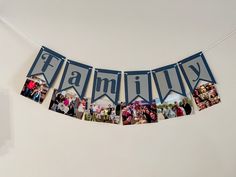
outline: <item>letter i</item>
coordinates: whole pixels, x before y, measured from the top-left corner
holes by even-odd
[[[140,94],[140,80],[139,82],[140,77],[138,76],[135,77],[136,82],[135,80],[136,88],[136,94]]]

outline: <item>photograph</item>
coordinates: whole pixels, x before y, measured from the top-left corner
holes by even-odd
[[[44,79],[40,78],[40,76],[33,76],[29,78],[28,77],[24,85],[22,90],[21,91],[21,95],[26,97],[30,99],[36,101],[34,102],[42,103],[44,100],[49,89]]]
[[[91,99],[89,99],[88,104],[89,105],[85,113],[85,115],[84,119],[87,121],[101,122],[115,124],[119,124],[120,122],[120,118],[121,110],[120,112],[123,103],[122,102],[117,105],[114,105],[108,98],[104,97],[105,98],[102,98],[93,103],[91,103]]]
[[[221,102],[221,100],[218,93],[215,85],[211,83],[203,83],[205,84],[201,84],[194,90],[193,95],[195,102],[200,111],[207,108],[212,106]]]
[[[141,100],[137,101],[135,101],[132,103],[126,106],[124,104],[122,107],[122,113],[123,125],[130,125],[139,124],[154,123],[158,122],[157,109],[157,107],[155,101],[152,103],[147,103]]]
[[[53,93],[49,108],[50,110],[63,114],[79,119],[83,119],[84,113],[87,108],[87,99],[85,98],[81,100],[78,96],[73,89],[69,89],[65,91],[59,92],[55,89]]]
[[[187,94],[187,97],[181,95],[176,93],[171,93],[165,100],[162,104],[160,101],[160,99],[156,99],[157,109],[159,120],[163,120],[173,118],[185,116],[194,114],[193,102],[191,98],[190,94]]]

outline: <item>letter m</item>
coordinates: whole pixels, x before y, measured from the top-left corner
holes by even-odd
[[[100,92],[102,88],[102,83],[103,85],[103,92],[106,93],[107,93],[107,92],[109,88],[109,86],[111,87],[111,91],[109,91],[113,94],[115,93],[116,89],[116,80],[114,79],[108,80],[110,79],[105,78],[103,79],[99,77],[97,78],[96,91],[99,92]]]

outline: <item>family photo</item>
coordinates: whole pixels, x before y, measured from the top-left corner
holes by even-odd
[[[106,98],[102,98],[94,103],[91,103],[91,100],[87,101],[90,103],[88,108],[86,111],[85,116],[85,120],[87,121],[102,122],[106,123],[119,124],[120,122],[120,109],[122,104],[123,104],[122,102],[116,106],[111,101]]]
[[[21,91],[21,95],[25,96],[26,97],[35,101],[35,102],[42,103],[44,100],[49,89],[47,86],[46,82],[38,76],[33,76],[29,78],[28,77]]]
[[[163,103],[161,103],[159,99],[156,99],[157,109],[159,120],[163,120],[173,118],[185,116],[194,114],[194,111],[192,99],[191,100],[190,94],[186,97],[183,96],[176,93],[173,93],[169,95]]]
[[[154,123],[158,122],[157,109],[156,103],[154,102],[151,104],[147,103],[143,101],[134,101],[134,102],[126,106],[122,106],[122,113],[123,125],[143,124],[148,123]]]
[[[85,99],[85,98],[81,100],[75,92],[71,90],[65,90],[67,91],[58,92],[55,88],[50,104],[49,109],[56,112],[70,116],[75,118],[82,119],[84,115],[84,113],[87,108],[87,99]]]
[[[204,83],[206,84],[202,84],[195,89],[193,93],[193,95],[195,102],[197,105],[200,111],[207,108],[219,103],[221,101],[218,93],[216,88],[214,84],[210,83]]]

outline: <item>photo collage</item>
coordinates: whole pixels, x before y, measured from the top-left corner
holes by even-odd
[[[51,110],[68,116],[87,121],[109,123],[113,124],[134,125],[140,124],[155,123],[162,120],[186,116],[191,115],[195,113],[193,99],[195,104],[200,111],[207,108],[219,103],[221,101],[219,96],[215,85],[211,83],[202,83],[195,89],[193,94],[188,93],[186,97],[183,96],[176,93],[171,93],[162,104],[159,98],[155,99],[151,104],[145,102],[141,100],[137,100],[128,105],[124,102],[119,102],[119,104],[115,105],[106,97],[100,99],[93,103],[91,103],[91,98],[85,98],[81,100],[73,89],[70,89],[65,91],[59,92],[55,89],[52,96],[49,108]],[[43,102],[49,89],[44,79],[39,76],[34,76],[27,79],[20,94],[36,102],[41,103]]]

